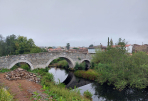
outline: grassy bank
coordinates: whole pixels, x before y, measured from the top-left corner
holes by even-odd
[[[2,87],[0,87],[0,101],[14,101],[13,98],[13,97],[9,92],[9,91]]]
[[[65,88],[65,85],[60,83],[60,82],[58,83],[54,82],[54,78],[53,74],[49,73],[48,74],[48,70],[47,66],[45,69],[37,69],[31,70],[27,68],[29,68],[28,65],[24,64],[20,67],[22,68],[37,75],[37,77],[40,77],[41,78],[41,82],[40,83],[45,91],[44,94],[45,92],[48,96],[48,98],[51,98],[56,101],[91,101],[88,97],[87,99],[88,95],[89,94],[84,94],[84,96],[81,95],[79,90],[77,89],[73,90],[73,91],[69,89]],[[6,69],[2,69],[0,72],[7,72],[11,70]],[[14,66],[14,67],[10,69],[13,70],[17,68],[19,66]],[[34,98],[38,99],[39,98],[41,97],[36,94],[36,96]]]
[[[0,85],[0,101],[15,101],[13,99],[13,95],[11,94],[10,93],[7,89],[4,89],[6,88],[2,85]]]
[[[79,77],[80,77],[91,80],[96,80],[98,77],[99,76],[98,73],[91,69],[90,69],[86,71],[82,70],[78,70],[74,72],[75,75]]]
[[[36,69],[30,72],[37,73],[39,75],[41,75],[41,85],[43,86],[43,90],[44,88],[46,95],[47,93],[49,97],[53,97],[53,99],[55,99],[57,101],[88,101],[90,100],[85,97],[81,96],[81,93],[80,95],[79,91],[76,90],[72,91],[66,88],[65,89],[65,85],[58,83],[60,84],[58,84],[54,82],[54,78],[52,74],[50,73],[48,73],[48,68],[44,69]]]

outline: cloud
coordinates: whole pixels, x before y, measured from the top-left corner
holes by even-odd
[[[147,39],[148,31],[148,12],[147,14],[148,5],[147,7],[148,1],[146,0],[115,0],[111,1],[105,0],[92,0],[94,1],[86,0],[78,0],[80,1],[72,0],[62,0],[58,1],[52,0],[41,0],[43,1],[37,0],[1,0],[0,3],[0,33],[5,37],[12,34],[25,36],[33,39],[38,46],[64,46],[68,43],[71,43],[72,46],[88,46],[91,44],[95,44],[97,45],[101,43],[104,45],[107,45],[107,39],[108,37],[112,38],[114,42],[117,42],[120,37],[127,40],[132,44],[137,43],[137,44],[148,43]]]

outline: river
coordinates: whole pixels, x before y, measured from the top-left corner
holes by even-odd
[[[92,97],[93,101],[148,101],[148,89],[144,89],[140,90],[137,89],[127,88],[121,91],[116,90],[115,91],[114,86],[109,86],[106,84],[104,84],[102,85],[96,82],[80,78],[76,77],[73,73],[64,69],[53,67],[49,69],[49,72],[53,74],[54,76],[54,78],[55,82],[59,82],[60,79],[60,82],[65,82],[66,79],[66,85],[69,89],[69,87],[73,88],[75,84],[78,88],[79,89],[81,89],[80,92],[82,96],[84,92],[85,91],[87,90],[92,93],[93,95]]]

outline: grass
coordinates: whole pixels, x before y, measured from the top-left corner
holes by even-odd
[[[11,70],[3,68],[1,70],[0,68],[0,73],[3,73],[11,71]]]
[[[47,94],[51,97],[52,95],[53,99],[54,99],[58,101],[91,101],[85,97],[81,96],[80,93],[76,92],[75,93],[75,89],[74,91],[70,91],[69,89],[62,87],[58,85],[53,84],[55,83],[49,82],[48,81],[48,85],[47,88],[44,84],[43,90],[44,89],[46,94]],[[63,100],[58,100],[58,99],[62,99]]]
[[[0,86],[0,101],[14,101],[13,97],[14,96],[10,94],[8,90],[7,90],[2,86]]]
[[[89,92],[88,90],[84,92],[83,95],[88,98],[91,99],[92,99],[93,94],[90,93],[92,92]]]
[[[74,89],[74,91],[70,91],[69,89],[65,88],[65,85],[61,84],[59,80],[59,83],[55,83],[54,80],[54,76],[52,74],[48,73],[47,69],[45,72],[45,69],[36,69],[31,72],[36,73],[39,75],[41,75],[41,84],[43,87],[44,91],[45,90],[44,94],[45,92],[48,96],[48,98],[51,98],[51,96],[54,100],[59,101],[90,101],[89,99],[83,96],[78,92],[77,93]],[[38,96],[33,96],[36,97],[38,100]]]
[[[98,73],[91,69],[90,69],[86,71],[82,70],[78,70],[74,72],[75,75],[79,77],[80,77],[91,80],[96,80],[99,75],[98,74]]]

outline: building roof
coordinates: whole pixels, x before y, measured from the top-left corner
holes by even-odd
[[[115,46],[119,47],[122,45],[114,45],[111,47],[117,47]],[[127,44],[127,45],[124,46],[127,47],[131,46],[131,44]]]

